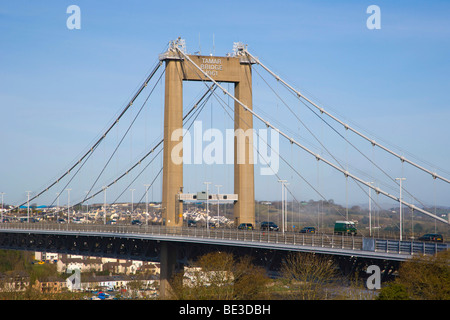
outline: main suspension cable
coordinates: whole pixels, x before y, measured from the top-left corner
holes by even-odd
[[[444,177],[423,167],[416,163],[400,155],[381,144],[370,138],[365,135],[342,121],[309,99],[301,93],[286,82],[267,67],[261,63],[259,59],[255,57],[250,53],[246,49],[245,51],[246,54],[269,73],[278,81],[293,92],[294,92],[298,99],[302,98],[319,110],[323,114],[325,114],[343,126],[347,130],[351,131],[368,141],[374,146],[378,146],[378,147],[396,157],[402,161],[402,162],[406,162],[415,167],[431,175],[435,179],[439,179],[445,182],[450,183],[450,179]]]
[[[137,98],[147,85],[162,64],[160,60],[157,64],[134,95],[129,102],[116,119],[104,133],[84,155],[63,174],[47,187],[28,200],[10,209],[6,212],[9,212],[22,206],[37,198],[57,184],[65,177],[76,167],[90,154],[94,152],[100,143],[104,140],[106,136],[113,128],[132,105]]]
[[[307,104],[301,100],[299,101],[314,114],[318,118],[323,122],[332,130],[345,141],[360,154],[373,165],[379,170],[388,178],[399,187],[399,184],[396,179],[392,177],[382,168],[378,165],[372,160],[350,141],[330,124],[327,120],[322,117],[313,109]],[[286,102],[280,96],[274,89],[262,76],[256,69],[253,69],[263,81],[271,90],[277,97],[287,108],[292,114],[324,149],[344,170],[344,166],[340,162],[328,149],[298,116]],[[402,186],[402,190],[404,191],[416,201],[425,207],[423,203]],[[359,187],[365,192],[359,184],[355,184]]]
[[[165,139],[161,139],[154,147],[141,158],[131,167],[123,173],[117,178],[104,187],[109,188],[118,182],[127,175],[139,165],[151,154],[156,151],[157,148],[163,144],[164,140]],[[208,100],[213,93],[217,86],[213,85],[208,87],[208,89],[202,96],[186,114],[183,118],[183,121],[189,117],[188,121],[195,113],[195,112],[191,115],[192,112],[197,109],[200,103],[208,96]],[[81,201],[69,206],[70,209],[81,204],[93,198],[102,192],[103,188],[88,197],[86,197]],[[161,149],[150,162],[153,162],[156,157],[163,151]],[[66,209],[55,212],[58,213]],[[140,175],[143,172],[141,171]]]
[[[208,74],[192,61],[192,59],[179,48],[175,47],[181,58],[182,57],[191,63],[207,78],[211,81],[222,90],[225,94],[229,95],[232,99],[240,105],[268,127],[270,127],[277,131],[284,137],[292,143],[296,145],[308,153],[314,156],[317,160],[321,160],[333,168],[339,171],[344,174],[374,190],[378,193],[380,193],[396,201],[409,207],[414,210],[421,212],[431,217],[447,224],[450,223],[446,220],[436,216],[431,213],[390,194],[382,190],[378,187],[374,187],[369,183],[352,174],[347,171],[342,169],[338,166],[327,160],[320,155],[313,152],[271,124],[256,113],[253,110],[243,103],[233,95],[232,95],[223,87]]]

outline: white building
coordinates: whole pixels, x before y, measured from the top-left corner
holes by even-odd
[[[41,261],[45,261],[54,262],[58,260],[59,256],[59,254],[58,253],[42,252],[35,252],[35,260]]]

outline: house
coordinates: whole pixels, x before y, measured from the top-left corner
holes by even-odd
[[[28,274],[24,272],[17,272],[11,275],[9,275],[0,273],[0,292],[13,292],[24,291],[29,287],[29,283],[30,279]]]
[[[58,278],[54,277],[50,277],[40,281],[36,280],[34,286],[33,284],[33,288],[34,288],[42,293],[59,293],[67,289],[67,284],[65,279]]]
[[[136,274],[137,268],[131,261],[126,261],[128,262],[108,262],[103,264],[103,270],[105,271],[109,271],[110,273],[119,274],[125,274],[127,275],[132,274]]]
[[[74,258],[67,255],[61,255],[60,259],[58,259],[57,263],[57,271],[61,273],[71,273],[71,271],[77,269],[82,272],[93,271],[103,271],[103,264],[101,258],[95,258],[89,257],[91,258],[78,257]]]
[[[59,254],[58,253],[42,252],[35,252],[35,260],[42,261],[54,262],[58,260],[59,256]]]
[[[140,287],[144,289],[151,288],[158,284],[159,280],[153,276],[142,278],[141,277],[137,278],[133,276],[121,275],[112,275],[108,276],[99,276],[81,277],[81,291],[106,290],[115,290],[124,289],[128,290],[130,283],[137,283]]]
[[[153,275],[159,275],[160,273],[160,263],[147,262],[143,264],[142,264],[139,269],[139,272],[146,274]]]

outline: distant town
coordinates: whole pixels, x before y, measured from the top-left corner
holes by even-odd
[[[91,294],[86,298],[95,300],[113,298],[119,295],[123,298],[150,298],[158,296],[160,266],[158,262],[152,262],[120,259],[93,257],[43,252],[34,252],[34,258],[30,252],[25,252],[30,255],[28,263],[36,265],[34,269],[45,268],[47,273],[37,277],[25,270],[13,272],[11,271],[0,273],[0,294],[14,293],[19,294],[32,288],[36,293],[52,294],[60,294],[66,292],[82,292]],[[80,283],[76,285],[69,277],[75,270],[79,270],[81,275],[79,279]]]
[[[49,222],[58,223],[93,224],[158,225],[165,225],[162,215],[161,203],[155,202],[147,203],[127,203],[79,205],[68,208],[64,206],[40,206],[36,204],[30,204],[29,209],[26,205],[19,208],[6,204],[0,209],[1,217],[0,221],[4,223],[27,222],[30,218],[30,223]],[[366,207],[356,205],[346,207],[336,203],[332,199],[323,201],[315,201],[287,202],[285,216],[285,230],[297,232],[306,227],[314,227],[316,232],[331,234],[336,220],[349,220],[356,224],[359,235],[367,236],[371,233],[378,237],[398,237],[398,207],[380,206],[373,206],[372,210]],[[185,202],[183,206],[183,226],[206,227],[206,221],[210,227],[237,228],[233,221],[233,202],[210,200],[208,207],[205,202]],[[403,219],[404,231],[409,239],[416,239],[425,232],[439,232],[446,238],[450,237],[449,230],[439,224],[435,224],[430,218],[406,208]],[[262,222],[271,221],[281,227],[282,223],[282,201],[255,201],[255,211],[256,225],[252,228],[259,229]],[[428,209],[445,219],[449,219],[450,207],[433,207]]]
[[[2,221],[6,223],[11,222],[27,222],[28,217],[31,222],[42,222],[40,221],[63,223],[83,223],[132,224],[163,224],[164,222],[161,217],[161,203],[140,204],[122,203],[108,205],[100,204],[94,204],[87,206],[81,205],[70,208],[59,206],[40,206],[31,204],[29,208],[26,205],[19,208],[9,205],[4,205],[4,208],[0,210],[2,214]],[[200,223],[206,223],[206,219],[211,223],[223,226],[230,226],[233,221],[227,217],[231,212],[232,208],[232,204],[221,204],[222,216],[213,215],[211,210],[206,211],[205,205],[201,203],[185,205],[183,217],[186,221],[194,221]],[[214,205],[210,203],[210,208]],[[217,208],[213,211],[217,212]]]

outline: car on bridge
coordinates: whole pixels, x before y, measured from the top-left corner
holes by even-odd
[[[216,223],[212,222],[208,222],[207,227],[207,228],[211,229],[215,229],[216,227]]]
[[[197,222],[193,220],[189,219],[188,221],[187,219],[187,226],[190,227],[197,227]]]
[[[132,220],[131,223],[133,225],[139,225],[139,226],[143,224],[141,221],[136,219],[137,220]]]
[[[299,231],[301,232],[299,233],[316,233],[316,231],[315,227],[305,227]]]
[[[253,225],[250,223],[241,223],[238,227],[239,230],[253,230]]]
[[[279,231],[279,227],[273,222],[263,221],[261,224],[260,229],[262,230],[275,231]]]
[[[443,242],[443,236],[440,234],[432,233],[428,233],[430,234],[426,234],[418,238],[419,241],[423,241],[438,242]]]

